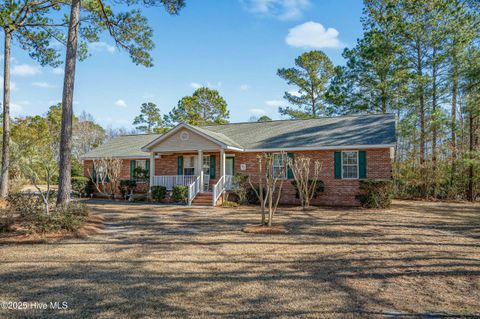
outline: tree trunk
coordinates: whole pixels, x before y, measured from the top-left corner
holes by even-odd
[[[468,184],[467,199],[472,202],[474,201],[474,169],[473,165],[474,137],[474,117],[472,113],[473,110],[470,110],[469,115],[469,154],[468,152],[469,163]]]
[[[80,21],[80,10],[81,0],[72,0],[70,17],[70,21],[68,33],[63,92],[62,101],[62,123],[60,141],[59,180],[59,186],[58,191],[57,204],[68,204],[70,200],[71,184],[71,161],[72,139],[73,95],[74,91],[75,69],[77,51],[78,33]]]
[[[436,121],[437,121],[436,115],[437,103],[437,66],[434,64],[432,72],[432,112],[433,116],[432,135],[432,170],[433,192],[433,196],[436,197],[436,193],[437,185],[436,176],[437,148],[437,125]],[[433,57],[435,60],[436,51],[434,49]]]
[[[417,40],[416,48],[417,50],[417,75],[419,83],[418,84],[419,104],[419,108],[420,132],[420,170],[423,181],[422,191],[422,195],[424,198],[427,194],[426,190],[427,180],[426,172],[425,167],[425,149],[426,143],[425,120],[425,101],[423,79],[423,71],[422,54],[420,40]]]
[[[452,159],[451,180],[451,184],[453,184],[455,173],[456,162],[457,156],[457,146],[456,141],[457,137],[456,133],[457,127],[457,106],[458,84],[458,78],[455,61],[452,62],[454,69],[452,83],[453,87],[452,88],[452,94],[451,117],[451,143],[452,151],[451,155]]]
[[[9,155],[10,133],[10,81],[11,37],[11,33],[9,30],[5,30],[4,38],[4,72],[3,95],[3,134],[2,157],[2,164],[0,182],[0,197],[4,198],[8,195],[9,173],[9,169],[10,159]]]

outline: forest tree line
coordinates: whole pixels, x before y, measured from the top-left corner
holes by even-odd
[[[277,74],[294,88],[283,95],[289,107],[279,107],[279,114],[285,118],[300,119],[351,114],[395,113],[398,121],[393,174],[397,196],[431,198],[476,200],[480,191],[480,101],[479,3],[472,0],[365,0],[362,18],[363,35],[353,48],[344,49],[345,65],[335,66],[325,53],[317,50],[303,53],[294,61],[295,65],[278,69]],[[76,0],[70,4],[71,14],[70,19],[54,22],[49,9],[60,10],[61,3],[47,0],[53,7],[36,10],[39,21],[27,23],[14,29],[0,15],[0,25],[6,33],[12,32],[23,48],[31,48],[35,59],[44,65],[58,65],[60,56],[44,44],[54,40],[52,35],[64,40],[67,45],[63,103],[53,107],[43,116],[11,119],[8,112],[9,76],[7,66],[4,71],[4,111],[3,140],[12,141],[12,149],[4,146],[2,150],[2,173],[7,162],[7,175],[15,178],[19,171],[15,167],[17,159],[29,147],[23,145],[17,150],[19,127],[40,127],[48,135],[30,134],[22,139],[44,139],[53,160],[59,160],[60,186],[68,180],[80,155],[116,135],[133,132],[125,130],[105,130],[86,114],[77,117],[73,115],[72,103],[75,60],[86,57],[86,43],[98,39],[99,32],[106,31],[118,45],[129,53],[134,63],[151,67],[151,34],[147,21],[136,13],[119,13],[117,17],[129,23],[116,25],[112,21],[113,11],[105,9],[101,0],[97,6],[75,8]],[[229,113],[225,99],[215,90],[202,86],[190,96],[183,97],[171,111],[163,115],[154,103],[148,101],[140,106],[140,114],[131,121],[137,132],[165,132],[181,121],[195,125],[220,124],[229,122]],[[164,1],[154,2],[163,6],[172,14],[177,14],[184,1]],[[124,27],[137,31],[137,37],[122,39]],[[37,32],[34,25],[41,24],[52,31],[47,34]],[[37,43],[25,36],[26,29],[42,40]],[[269,121],[267,115],[250,120]],[[79,29],[75,21],[92,29]],[[69,32],[60,33],[62,26]],[[5,64],[9,56],[5,53]]]

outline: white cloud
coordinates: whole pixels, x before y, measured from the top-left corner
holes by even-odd
[[[104,42],[94,42],[89,44],[89,47],[94,50],[99,51],[105,51],[112,54],[116,51],[115,47]]]
[[[41,71],[39,67],[26,64],[17,64],[19,65],[14,65],[11,71],[12,75],[27,76],[31,76],[36,75],[41,73]]]
[[[14,102],[12,101],[10,104],[10,110],[13,115],[18,115],[24,111],[24,107],[30,104],[30,102],[26,100],[22,101]]]
[[[200,88],[203,87],[207,87],[213,89],[222,87],[222,81],[221,83],[220,81],[216,83],[206,82],[206,84],[201,84],[197,82],[192,82],[190,83],[190,87],[194,88],[195,90]]]
[[[300,93],[297,91],[289,91],[288,93],[294,96],[298,97],[302,96],[301,93]]]
[[[192,88],[197,89],[201,87],[202,87],[202,85],[196,82],[191,82],[190,85]]]
[[[303,14],[303,11],[307,9],[310,4],[310,0],[243,0],[242,2],[246,5],[247,9],[254,13],[266,16],[272,16],[278,19],[283,20],[291,20],[300,18]]]
[[[10,84],[10,90],[13,91],[17,91],[18,89],[16,83],[17,82],[11,81]],[[3,77],[0,77],[0,91],[3,92],[3,86],[4,80],[3,82]]]
[[[52,69],[52,73],[56,75],[63,75],[64,73],[64,69],[59,67]]]
[[[240,88],[241,91],[247,91],[250,87],[249,85],[245,84],[241,84],[239,88]]]
[[[285,40],[288,45],[296,47],[320,49],[323,48],[337,48],[342,45],[338,37],[339,33],[336,29],[332,28],[325,29],[322,24],[311,21],[298,25],[290,29],[287,36]]]
[[[256,116],[260,116],[266,114],[266,111],[262,109],[258,108],[252,108],[251,110],[250,108],[250,113]]]
[[[57,86],[46,82],[33,82],[32,85],[33,86],[41,88],[51,89],[53,88],[57,88]]]
[[[118,107],[125,108],[127,107],[127,103],[123,100],[122,99],[118,99],[115,103],[116,106]]]
[[[284,107],[290,105],[284,100],[267,100],[269,101],[265,101],[265,103],[267,106],[274,107]]]

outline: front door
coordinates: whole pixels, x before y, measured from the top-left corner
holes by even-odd
[[[233,176],[234,174],[234,157],[226,157],[225,168],[225,174]]]

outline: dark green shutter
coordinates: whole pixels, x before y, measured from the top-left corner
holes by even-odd
[[[293,172],[290,166],[288,166],[287,173],[287,178],[289,179],[293,179],[294,177]],[[294,157],[294,153],[287,153],[288,158],[292,160],[293,163]]]
[[[335,179],[341,179],[341,152],[334,152],[334,175]]]
[[[146,164],[147,178],[151,177],[150,176],[150,160],[148,159],[146,160]]]
[[[233,176],[235,176],[235,157],[232,157],[232,163],[233,161],[232,167],[233,165],[232,172]]]
[[[95,166],[96,165],[92,164],[92,177],[93,181],[96,181],[96,173]]]
[[[177,161],[177,175],[183,175],[183,156],[178,156]]]
[[[216,174],[216,159],[215,155],[210,155],[210,178],[213,179],[215,178]]]
[[[360,151],[358,152],[359,166],[359,178],[362,179],[366,178],[367,174],[366,176],[366,151]]]
[[[135,160],[131,160],[130,163],[130,179],[133,180],[135,179]]]

